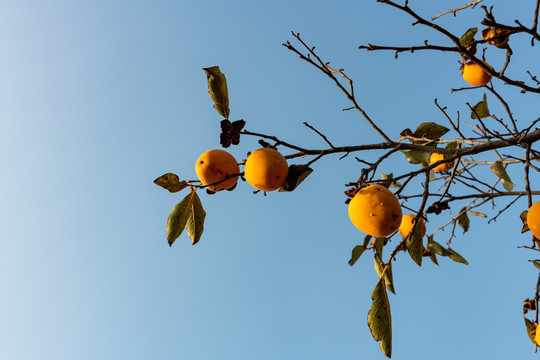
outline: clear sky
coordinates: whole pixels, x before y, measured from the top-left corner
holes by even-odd
[[[314,172],[294,193],[253,194],[249,184],[241,182],[235,191],[200,196],[207,213],[204,235],[195,247],[184,233],[171,248],[165,238],[165,224],[169,212],[185,193],[171,194],[153,184],[155,178],[169,171],[195,180],[194,162],[203,151],[219,147],[219,115],[212,109],[202,68],[219,65],[227,77],[232,120],[244,118],[248,130],[270,134],[305,147],[326,148],[324,141],[301,123],[308,121],[338,146],[381,141],[358,113],[340,111],[350,104],[329,80],[281,46],[295,30],[327,60],[353,77],[360,106],[395,140],[403,129],[429,120],[448,125],[434,105],[434,97],[454,115],[458,110],[468,117],[466,102],[480,102],[483,90],[453,93],[449,89],[467,86],[459,74],[459,57],[451,53],[404,53],[396,60],[391,52],[369,53],[358,50],[359,44],[418,45],[428,38],[432,44],[451,45],[444,38],[420,26],[411,27],[411,18],[375,1],[299,1],[257,2],[244,0],[218,1],[137,1],[0,0],[0,205],[0,359],[193,359],[385,359],[365,324],[377,278],[368,252],[352,268],[347,264],[352,248],[365,237],[348,220],[343,185],[358,178],[362,166],[350,156],[340,161],[331,155],[313,164]],[[525,198],[488,226],[486,219],[471,217],[471,230],[452,244],[470,263],[469,267],[441,258],[437,268],[427,259],[421,269],[403,252],[393,267],[396,295],[390,295],[393,324],[393,359],[532,358],[535,349],[526,334],[522,316],[522,300],[533,295],[538,272],[527,260],[537,256],[516,246],[529,244],[530,235],[521,235],[518,214],[527,207]],[[538,71],[538,45],[530,49],[530,38],[518,35],[510,41],[517,55],[507,73],[525,80],[525,70]],[[494,5],[497,21],[512,23],[517,17],[530,24],[534,2],[485,1],[485,5]],[[494,82],[514,105],[515,115],[523,126],[539,116],[531,107],[538,100]],[[479,25],[484,13],[479,7],[437,20],[458,34]],[[410,5],[428,18],[469,1],[423,1],[410,1]],[[245,137],[229,151],[239,160],[258,147],[256,138]],[[398,154],[381,171],[398,173],[415,169]],[[497,69],[502,65],[505,53],[491,48],[486,55]],[[429,219],[428,233],[446,221],[448,213]],[[449,232],[438,232],[435,239],[444,244],[449,238]],[[512,178],[521,190],[523,173],[516,172]],[[482,211],[495,215],[506,203]],[[373,161],[377,153],[355,155]],[[502,117],[506,113],[494,104],[492,110]],[[496,180],[488,169],[485,179]]]

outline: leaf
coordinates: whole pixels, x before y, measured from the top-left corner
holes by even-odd
[[[413,134],[413,137],[418,138],[425,138],[433,141],[438,140],[450,130],[442,125],[437,124],[433,122],[426,122],[419,125]]]
[[[397,189],[401,188],[402,184],[398,182],[393,181],[393,173],[387,174],[381,173],[381,179],[384,180],[380,182],[380,184],[388,188],[390,187],[399,188]]]
[[[188,187],[188,183],[184,180],[180,181],[178,176],[173,173],[167,173],[154,180],[155,184],[162,187],[166,189],[171,193],[175,193],[180,191],[187,187]]]
[[[427,250],[432,253],[435,254],[442,256],[449,256],[451,253],[439,243],[433,240],[433,236],[431,235],[432,236],[428,236],[427,246]]]
[[[429,162],[429,157],[430,159],[431,153],[430,152],[426,152],[415,150],[400,150],[405,156],[407,161],[412,164],[420,164]]]
[[[194,189],[175,206],[169,216],[167,222],[167,241],[171,247],[174,242],[182,233],[187,226],[188,229],[188,234],[192,239],[193,246],[199,240],[203,230],[204,219],[206,214],[202,207],[200,200]]]
[[[536,324],[532,321],[524,317],[525,322],[526,326],[527,333],[529,337],[534,344],[536,344],[534,337],[532,334],[532,331],[536,329]]]
[[[464,46],[470,46],[474,41],[474,37],[478,30],[478,28],[469,28],[465,34],[460,38],[460,43]]]
[[[225,75],[221,72],[219,66],[212,66],[214,67],[204,68],[203,69],[207,77],[208,88],[208,92],[210,97],[214,103],[214,109],[222,116],[226,119],[228,119],[230,110],[229,107],[229,102],[227,86]]]
[[[186,227],[188,231],[188,235],[191,239],[192,245],[194,245],[199,241],[204,230],[204,224],[206,213],[198,196],[194,191],[194,198],[191,207],[190,211],[191,213],[189,217],[187,222]]]
[[[524,210],[520,215],[520,218],[522,222],[523,226],[521,232],[522,233],[524,233],[530,230],[529,226],[528,228],[527,218],[528,210]]]
[[[279,191],[283,192],[287,191],[288,192],[295,190],[299,185],[301,183],[310,175],[313,170],[307,165],[290,165],[286,179]]]
[[[348,263],[351,267],[353,266],[363,253],[366,249],[366,247],[361,245],[358,245],[353,248],[351,258]]]
[[[528,298],[523,301],[523,314],[527,314],[529,311],[533,311],[536,310],[535,298],[532,301]]]
[[[370,235],[366,235],[363,242],[363,246],[367,248],[368,244],[369,246],[370,241],[372,238],[372,236]]]
[[[377,284],[372,293],[371,297],[373,301],[370,309],[368,313],[367,323],[372,335],[377,342],[380,342],[380,347],[384,355],[385,355],[389,358],[391,357],[392,343],[392,336],[391,319],[390,306],[383,276]]]
[[[538,269],[540,269],[540,260],[529,260],[529,262],[532,262],[534,266]]]
[[[494,174],[500,178],[502,183],[504,187],[507,191],[511,191],[515,186],[510,179],[501,161],[497,161],[491,166],[491,170]]]
[[[469,229],[470,225],[470,220],[467,214],[466,208],[467,207],[463,207],[460,212],[462,214],[458,216],[458,225],[462,227],[464,231],[463,230],[464,235]]]
[[[470,214],[480,217],[485,218],[487,218],[487,215],[483,213],[474,211],[469,211]]]
[[[395,294],[395,291],[393,283],[393,276],[392,274],[391,265],[387,266],[389,267],[384,272],[385,265],[382,260],[380,256],[376,253],[374,255],[374,267],[378,275],[379,279],[384,275],[385,285],[388,290],[394,294]]]
[[[448,247],[447,251],[451,252],[450,253],[448,256],[448,257],[456,262],[466,264],[464,265],[469,265],[469,264],[466,259],[462,257],[462,256],[452,249]]]
[[[422,228],[421,224],[417,221],[415,224],[413,229],[409,235],[406,242],[406,246],[409,254],[413,260],[417,265],[421,266],[422,262],[423,255]]]
[[[457,149],[457,144],[458,146],[457,142],[451,142],[447,144],[446,149]],[[444,155],[447,156],[451,156],[449,155]]]
[[[506,29],[499,29],[494,27],[490,27],[485,29],[481,31],[482,38],[487,41],[488,44],[494,45],[498,48],[505,48],[507,44],[511,31]]]
[[[465,259],[459,254],[455,251],[449,247],[445,248],[437,242],[433,240],[433,236],[428,236],[427,246],[427,250],[432,253],[435,254],[448,257],[456,262],[462,263],[466,265],[470,265],[469,264],[466,259]]]
[[[381,259],[382,259],[383,255],[383,249],[385,238],[383,237],[377,237],[375,240],[374,246],[376,254],[378,254]]]
[[[487,97],[485,92],[484,95],[483,100],[478,103],[473,107],[473,111],[471,111],[471,119],[484,118],[485,118],[491,115],[490,114],[487,102]]]
[[[437,266],[439,266],[437,258],[435,253],[431,253],[431,251],[429,256],[433,263]]]

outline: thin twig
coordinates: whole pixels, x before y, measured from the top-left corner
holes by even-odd
[[[530,184],[529,173],[530,163],[531,143],[527,143],[526,156],[526,161],[524,169],[525,173],[525,185],[528,198],[528,207],[530,208],[532,205],[532,198]]]
[[[355,109],[361,113],[366,120],[379,134],[386,142],[390,143],[391,141],[389,137],[379,128],[362,108],[358,104],[354,95],[353,81],[344,74],[342,69],[338,70],[335,70],[330,67],[327,62],[323,62],[314,51],[314,47],[309,47],[301,38],[299,33],[290,32],[302,45],[308,52],[308,57],[298,50],[289,42],[281,44],[298,55],[302,60],[306,61],[316,67],[333,80],[336,85],[346,96],[353,105]],[[350,91],[348,91],[334,75],[334,73],[341,75],[349,84]],[[309,55],[312,55],[318,62],[313,61]]]
[[[316,129],[312,126],[306,122],[303,123],[303,124],[308,127],[315,132],[324,139],[327,144],[333,149],[335,149],[335,148],[332,144],[327,138],[326,136],[321,133]]]
[[[501,214],[507,210],[516,202],[522,197],[520,196],[518,196],[510,202],[507,206],[498,212],[498,214],[489,220],[488,221],[487,223],[489,224],[493,221],[497,221],[496,220]]]
[[[484,0],[475,0],[477,1],[472,1],[472,2],[464,6],[454,9],[450,10],[431,18],[431,20],[435,20],[440,17],[447,14],[452,13],[455,17],[458,10],[459,11],[467,8],[472,6],[472,8],[476,7],[476,5]]]
[[[507,102],[500,96],[498,92],[496,92],[492,84],[485,87],[491,92],[491,93],[495,95],[501,104],[502,104],[506,111],[512,124],[515,133],[518,133],[517,125],[509,106]]]

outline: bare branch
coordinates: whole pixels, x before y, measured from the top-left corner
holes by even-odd
[[[465,9],[472,6],[472,8],[476,7],[476,5],[484,0],[475,0],[477,1],[472,1],[472,2],[466,5],[455,9],[449,10],[443,13],[431,18],[431,20],[435,20],[440,17],[445,15],[451,13],[455,16],[458,11]]]
[[[335,148],[332,144],[327,138],[326,136],[321,133],[312,126],[306,122],[303,123],[303,124],[308,127],[315,132],[324,139],[327,144],[333,149],[335,149]]]
[[[386,142],[390,143],[391,141],[389,137],[377,126],[367,114],[358,104],[354,96],[354,89],[352,80],[345,75],[342,70],[334,70],[326,63],[322,61],[314,51],[314,47],[310,47],[303,41],[298,33],[290,32],[303,46],[308,52],[307,56],[304,55],[291,44],[289,42],[282,44],[284,46],[291,51],[292,51],[300,56],[300,58],[316,67],[333,80],[336,85],[346,96],[352,103],[355,109],[360,112],[367,121],[379,134]],[[348,91],[334,75],[334,73],[341,75],[349,84],[350,91]],[[314,62],[309,55],[311,55],[317,60]]]

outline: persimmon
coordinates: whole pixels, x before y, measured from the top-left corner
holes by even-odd
[[[534,336],[535,342],[539,347],[540,345],[540,323],[539,325],[537,325],[536,329],[535,338]]]
[[[258,190],[267,191],[273,191],[279,189],[285,181],[288,173],[288,165],[286,160],[283,155],[276,150],[271,148],[261,148],[251,153],[245,163],[245,171],[244,175],[247,182]]]
[[[432,171],[439,172],[444,172],[448,171],[452,168],[454,163],[453,162],[445,163],[441,164],[432,169],[434,170]],[[438,161],[443,160],[444,160],[444,154],[432,153],[432,154],[430,158],[430,164],[433,164]]]
[[[492,76],[485,71],[480,65],[471,61],[466,63],[462,68],[462,75],[465,81],[471,85],[476,86],[483,86],[487,84],[491,81]]]
[[[361,189],[355,195],[350,202],[348,208],[349,216],[353,224],[361,231],[369,235],[377,237],[386,237],[398,230],[402,219],[402,211],[399,202],[393,193],[382,185],[374,184]]]
[[[196,174],[203,185],[216,184],[207,187],[214,192],[232,188],[236,185],[238,179],[239,167],[234,157],[226,151],[219,149],[213,149],[205,152],[198,158],[195,166]]]
[[[412,231],[414,223],[413,222],[415,215],[411,214],[405,214],[402,218],[401,223],[398,229],[399,234],[403,237],[405,237]],[[418,221],[421,227],[421,233],[422,237],[425,235],[426,231],[426,227],[423,219],[419,217]]]
[[[540,201],[536,201],[529,209],[527,215],[527,224],[529,228],[533,234],[537,239],[540,239]]]

